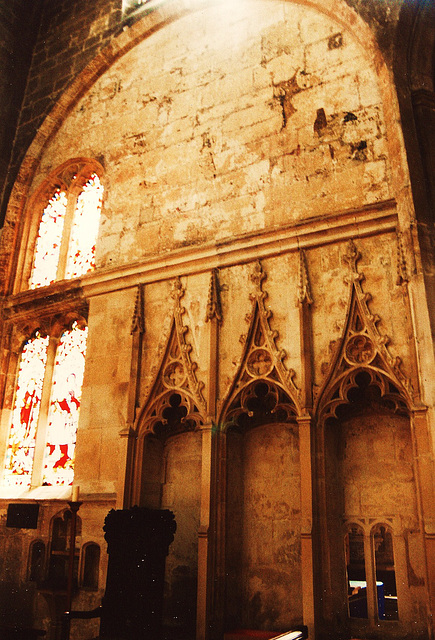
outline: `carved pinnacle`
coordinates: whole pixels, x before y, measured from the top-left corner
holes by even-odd
[[[222,320],[222,310],[220,296],[220,290],[218,278],[218,269],[213,269],[211,273],[207,306],[206,315],[206,322],[215,319],[219,322],[223,321]]]
[[[311,305],[313,302],[310,285],[307,266],[305,251],[301,248],[299,251],[299,275],[298,298],[300,304],[306,304]]]
[[[254,267],[254,272],[251,276],[251,281],[256,285],[258,294],[262,292],[262,282],[267,278],[267,274],[264,271],[260,260],[257,260]]]
[[[138,284],[137,290],[135,304],[132,321],[131,334],[138,333],[143,334],[145,331],[144,306],[144,289],[143,284]]]
[[[407,268],[406,261],[403,248],[402,237],[402,233],[398,231],[396,232],[397,246],[397,275],[396,284],[400,286],[410,281],[407,272]]]

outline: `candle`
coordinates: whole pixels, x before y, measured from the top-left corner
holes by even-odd
[[[72,487],[72,502],[78,502],[79,500],[79,491],[80,487],[77,485],[76,485]]]

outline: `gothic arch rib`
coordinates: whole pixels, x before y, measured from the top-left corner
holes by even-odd
[[[361,283],[364,279],[364,274],[358,272],[357,263],[361,256],[354,243],[350,239],[344,259],[349,266],[349,274],[344,278],[349,287],[349,295],[345,322],[341,338],[338,340],[326,378],[316,401],[315,412],[318,422],[323,423],[330,417],[336,417],[336,410],[340,405],[349,403],[349,392],[358,386],[358,375],[363,373],[370,378],[370,385],[377,386],[384,401],[395,411],[407,413],[412,409],[413,388],[410,381],[401,370],[401,359],[391,355],[387,347],[389,338],[379,332],[377,325],[380,320],[379,316],[371,313],[368,304],[371,296],[363,291]]]
[[[257,261],[254,272],[251,276],[256,288],[255,293],[250,295],[252,306],[251,312],[246,316],[249,326],[239,367],[226,397],[222,403],[218,423],[223,428],[236,424],[240,416],[254,417],[255,407],[261,405],[267,406],[268,416],[276,418],[283,415],[283,420],[295,419],[301,412],[299,392],[293,381],[294,371],[286,369],[283,363],[286,353],[275,344],[279,333],[271,329],[269,321],[273,313],[264,305],[268,294],[263,289],[262,282],[267,277],[262,267],[261,262]]]
[[[207,412],[206,402],[202,393],[203,385],[197,378],[196,373],[197,365],[191,358],[192,347],[186,340],[187,326],[183,324],[183,317],[185,310],[181,303],[185,291],[178,277],[174,284],[172,295],[175,301],[174,310],[168,339],[156,374],[147,394],[147,398],[137,419],[136,432],[138,437],[142,437],[148,433],[154,433],[163,437],[187,430],[192,430],[205,423]]]

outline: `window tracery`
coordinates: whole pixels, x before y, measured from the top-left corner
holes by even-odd
[[[377,523],[369,530],[364,531],[362,527],[353,523],[348,525],[347,531],[345,535],[345,545],[348,603],[348,613],[350,618],[375,618],[379,621],[397,620],[399,618],[392,531],[390,527],[384,523]],[[374,604],[369,606],[369,602],[377,604],[374,610]],[[375,569],[374,573],[371,568]]]
[[[36,331],[36,334],[25,343],[21,353],[16,390],[15,402],[7,447],[3,483],[7,486],[30,484],[34,456],[37,427],[41,401],[43,383],[46,364],[49,338]]]
[[[74,161],[62,166],[48,178],[32,199],[28,224],[30,241],[36,236],[29,276],[24,275],[31,290],[50,285],[56,280],[80,277],[95,268],[95,251],[104,189],[100,179],[102,172],[101,168],[95,161]],[[34,217],[42,209],[36,230]],[[24,263],[27,257],[23,256]]]
[[[67,206],[67,197],[65,191],[61,190],[58,187],[53,194],[43,212],[41,219],[36,243],[34,259],[30,281],[30,288],[35,288],[48,285],[56,279],[57,269],[60,254],[61,242],[65,219],[65,215]]]
[[[80,328],[76,322],[72,328],[62,334],[57,350],[53,376],[51,399],[49,411],[46,448],[45,452],[43,485],[72,484],[74,473],[74,453],[81,398],[81,391],[83,380],[86,348],[87,328]]]
[[[8,487],[21,487],[25,489],[42,484],[48,486],[72,484],[74,472],[74,453],[85,361],[87,330],[83,320],[73,322],[59,337],[59,330],[54,326],[51,335],[38,331],[24,343],[19,360],[19,370],[15,393],[15,399],[7,445],[2,484]]]

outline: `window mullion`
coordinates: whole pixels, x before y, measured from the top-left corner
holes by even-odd
[[[76,194],[70,192],[68,195],[67,205],[63,232],[61,246],[57,274],[57,281],[65,278],[66,267],[68,258],[68,253],[72,228],[76,206],[77,198]]]
[[[56,352],[59,340],[59,337],[50,336],[47,355],[47,362],[45,372],[41,397],[41,401],[35,445],[35,450],[31,482],[31,488],[42,485],[43,466],[47,432],[51,393],[53,374]]]
[[[376,576],[375,569],[374,546],[372,535],[364,535],[364,550],[366,571],[367,593],[367,608],[368,618],[373,624],[377,619],[377,597]]]

